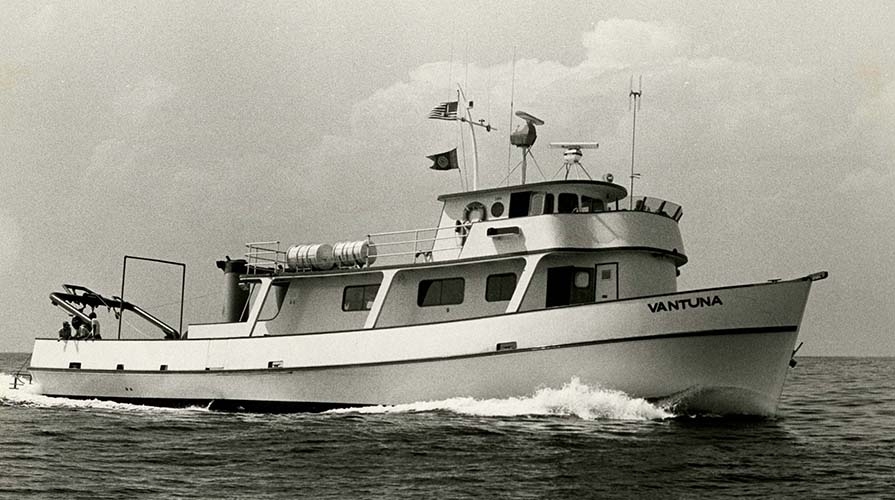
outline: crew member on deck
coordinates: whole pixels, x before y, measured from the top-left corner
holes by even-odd
[[[79,316],[74,315],[72,318],[71,324],[72,330],[72,334],[71,338],[76,339],[80,339],[80,328],[82,321]]]
[[[91,311],[89,315],[90,320],[90,324],[91,338],[97,340],[101,339],[100,332],[100,325],[95,312]]]
[[[67,321],[63,321],[62,327],[58,332],[60,340],[69,340],[72,335],[72,331],[71,327]]]
[[[89,325],[84,322],[79,316],[74,316],[71,323],[74,331],[74,339],[86,339],[90,337],[90,332]]]

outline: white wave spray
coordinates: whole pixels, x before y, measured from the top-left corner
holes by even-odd
[[[623,392],[590,387],[580,382],[579,378],[574,378],[560,389],[544,388],[527,397],[514,397],[499,399],[477,399],[469,397],[460,397],[437,401],[430,401],[405,404],[374,406],[333,410],[329,413],[406,413],[440,411],[448,411],[464,415],[501,417],[514,416],[572,416],[587,420],[605,419],[610,420],[655,420],[673,417],[673,414],[642,399],[629,397]]]
[[[37,387],[27,382],[23,384],[19,380],[17,389],[13,389],[14,375],[0,372],[0,403],[46,408],[85,408],[119,411],[156,412],[183,412],[208,411],[204,408],[197,407],[181,408],[168,408],[147,406],[90,399],[72,399],[61,397],[50,397],[42,395],[36,393]]]

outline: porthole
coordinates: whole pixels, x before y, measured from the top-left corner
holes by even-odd
[[[589,272],[585,271],[579,271],[574,274],[574,286],[577,288],[588,288],[590,284],[590,276]]]
[[[504,212],[504,207],[503,203],[498,201],[498,202],[493,203],[491,206],[491,213],[492,217],[501,217]]]

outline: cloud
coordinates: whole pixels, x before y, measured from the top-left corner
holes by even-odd
[[[536,155],[551,140],[596,140],[603,145],[595,158],[610,166],[623,164],[630,153],[630,117],[627,94],[630,77],[644,75],[643,137],[644,161],[677,161],[662,168],[682,168],[695,157],[711,157],[722,170],[737,171],[746,158],[787,158],[831,141],[835,128],[820,129],[813,117],[820,107],[811,101],[822,97],[808,92],[808,84],[815,75],[812,68],[792,68],[782,73],[749,61],[714,55],[695,56],[687,31],[673,24],[620,19],[601,21],[580,39],[586,55],[577,65],[523,58],[516,62],[515,83],[510,61],[489,66],[471,64],[461,72],[468,83],[467,97],[475,100],[475,117],[487,119],[501,131],[490,135],[479,132],[480,157],[501,165],[506,157],[506,134],[521,121],[506,123],[512,93],[515,109],[525,109],[548,122],[538,130],[541,139],[534,149]],[[445,62],[424,64],[409,72],[408,78],[374,93],[354,106],[352,135],[387,157],[394,157],[399,149],[428,147],[427,153],[461,143],[455,128],[439,123],[423,123],[423,117],[434,105],[455,95],[446,81],[448,75],[460,76],[461,71]]]
[[[594,30],[583,34],[582,41],[587,51],[586,62],[581,66],[608,69],[615,69],[652,64],[666,64],[687,55],[690,51],[690,41],[681,29],[671,24],[660,24],[628,19],[611,19],[598,22]]]

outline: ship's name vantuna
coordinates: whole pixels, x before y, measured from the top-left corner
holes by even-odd
[[[662,312],[666,311],[685,310],[689,308],[695,308],[708,307],[716,305],[724,305],[718,295],[707,297],[701,297],[673,300],[651,303],[647,304],[652,313]]]

